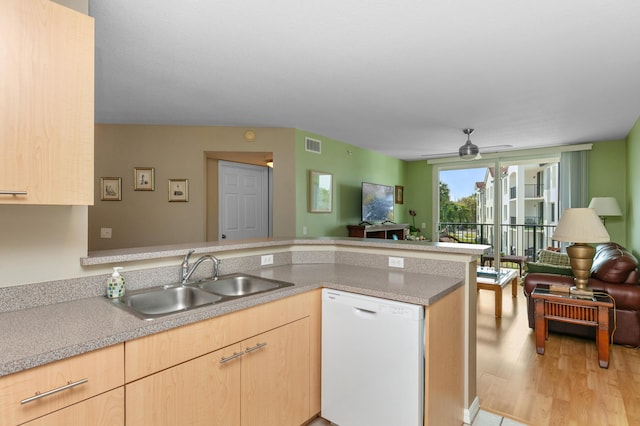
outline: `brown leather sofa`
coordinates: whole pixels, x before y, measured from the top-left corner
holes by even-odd
[[[638,270],[638,260],[625,248],[615,243],[597,245],[588,286],[597,291],[602,291],[607,293],[615,299],[616,328],[613,335],[613,342],[617,344],[640,347],[640,276]],[[535,321],[533,299],[529,296],[537,285],[553,285],[569,287],[573,285],[573,277],[543,273],[530,273],[525,276],[524,283],[524,294],[527,300],[529,328],[535,329]],[[549,331],[568,334],[595,339],[595,328],[549,320]],[[613,325],[613,311],[610,311],[610,324]]]

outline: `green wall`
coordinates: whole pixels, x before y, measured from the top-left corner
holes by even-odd
[[[623,213],[622,217],[612,217],[606,219],[606,227],[612,240],[626,247],[640,247],[640,208],[633,217],[632,199],[640,199],[640,172],[631,165],[640,162],[640,118],[627,139],[593,143],[593,148],[590,152],[589,171],[589,197],[604,196],[612,196],[616,198]],[[405,204],[407,211],[411,209],[417,211],[416,224],[419,229],[424,221],[427,225],[427,230],[422,230],[423,234],[432,237],[431,233],[434,220],[432,208],[433,166],[424,161],[408,162],[405,192]],[[407,213],[408,223],[413,223]],[[620,160],[628,157],[627,163]]]
[[[424,161],[407,162],[302,130],[296,130],[295,136],[296,186],[296,236],[307,236],[311,237],[328,236],[347,236],[346,225],[360,223],[360,189],[362,181],[391,185],[404,185],[404,204],[395,204],[396,223],[413,224],[413,218],[408,214],[409,210],[416,210],[415,226],[422,229],[422,222],[428,226],[421,233],[430,238],[433,224],[432,204],[433,166]],[[640,208],[634,209],[634,200],[640,200],[640,169],[634,166],[640,162],[640,119],[638,119],[626,139],[594,143],[590,152],[589,171],[589,196],[614,196],[623,211],[623,217],[606,219],[606,226],[612,240],[630,249],[637,257],[640,244]],[[309,174],[310,170],[332,173],[334,178],[333,211],[329,213],[308,213]],[[322,154],[305,152],[305,136],[322,141]]]
[[[393,186],[397,185],[406,186],[407,162],[302,130],[296,130],[295,142],[296,182],[296,236],[320,237],[325,236],[347,236],[346,225],[359,223],[361,214],[361,182],[365,181]],[[333,211],[329,213],[308,213],[309,170],[319,171],[333,174]],[[409,223],[408,218],[407,196],[405,194],[405,204],[395,204],[395,222],[400,223]],[[312,153],[305,150],[305,140],[307,136],[322,141],[321,154]],[[304,231],[305,226],[307,231],[305,236]]]
[[[622,211],[626,212],[628,203],[626,186],[627,166],[621,159],[625,158],[627,143],[623,140],[594,143],[589,158],[589,200],[593,197],[615,197]],[[622,217],[607,217],[605,225],[612,241],[627,247],[627,216],[624,212]]]
[[[416,211],[415,222],[415,226],[421,230],[421,234],[433,240],[432,231],[433,223],[432,204],[432,186],[433,178],[432,176],[433,166],[428,164],[427,161],[417,161],[413,162],[409,162],[407,169],[408,170],[405,191],[405,204],[407,211],[408,223],[413,225],[413,219],[408,214],[408,210],[412,210]],[[422,223],[427,225],[423,230]]]
[[[640,258],[640,209],[639,205],[640,201],[640,168],[637,167],[640,162],[640,119],[638,119],[626,138],[627,147],[626,154],[627,178],[627,199],[626,208],[624,212],[627,224],[627,248],[631,250],[635,256]]]

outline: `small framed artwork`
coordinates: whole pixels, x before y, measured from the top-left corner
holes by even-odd
[[[122,178],[118,177],[103,177],[100,179],[101,195],[101,201],[121,201]]]
[[[189,197],[188,188],[188,179],[169,179],[169,194],[168,198],[169,202],[188,202],[188,195]]]
[[[403,204],[404,196],[404,188],[405,187],[396,185],[395,188],[395,203],[398,204]]]
[[[332,213],[333,184],[332,179],[332,174],[311,170],[309,177],[310,188],[309,189],[309,212],[314,213]]]
[[[134,191],[154,191],[155,187],[154,182],[154,168],[144,167],[134,167]]]

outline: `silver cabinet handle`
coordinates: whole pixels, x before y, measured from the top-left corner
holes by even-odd
[[[228,357],[223,357],[220,359],[220,363],[223,364],[232,360],[239,357],[244,355],[244,352],[234,352],[234,354]]]
[[[74,382],[69,381],[68,384],[55,389],[50,390],[43,393],[36,391],[35,395],[31,397],[24,399],[20,401],[21,404],[25,404],[51,395],[74,387],[88,382],[87,378]]]
[[[267,345],[266,341],[265,343],[259,343],[256,345],[252,347],[247,347],[245,351],[245,353],[249,353],[259,349],[266,346]]]
[[[0,190],[0,195],[28,195],[28,193],[27,191],[15,190]]]

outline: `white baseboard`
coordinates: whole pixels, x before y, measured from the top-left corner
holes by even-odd
[[[470,407],[464,410],[464,424],[467,425],[471,425],[480,411],[480,406],[478,397],[476,397],[472,403]]]

